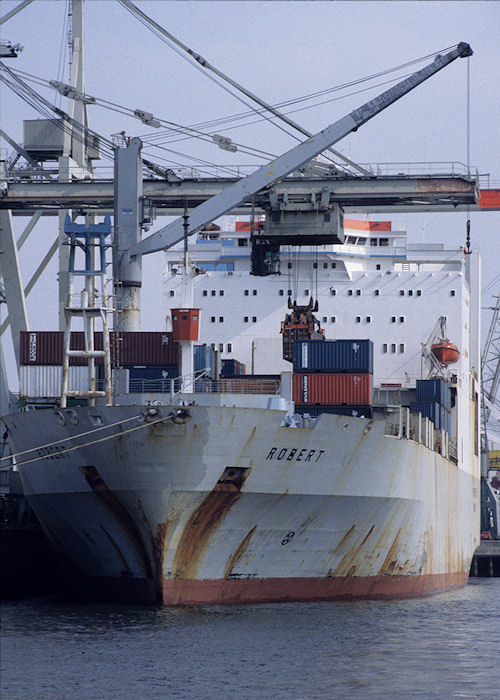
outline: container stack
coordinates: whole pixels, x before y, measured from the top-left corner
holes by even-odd
[[[246,368],[245,364],[238,361],[234,359],[222,359],[221,364],[221,378],[229,378],[241,376],[246,374]]]
[[[334,413],[344,415],[371,417],[372,413],[373,362],[373,341],[362,339],[350,340],[308,340],[295,342],[293,350],[293,397],[296,411],[301,414],[308,413],[314,416],[324,413]]]
[[[438,378],[437,379],[417,380],[416,385],[416,401],[410,403],[410,411],[413,413],[419,413],[423,416],[428,418],[434,425],[437,430],[444,430],[449,434],[451,431],[451,391],[450,386],[444,379]]]
[[[195,345],[193,349],[194,357],[194,370],[195,374],[200,373],[204,370],[204,374],[195,380],[194,387],[195,392],[211,391],[219,372],[219,353],[210,345],[205,344],[201,345]]]
[[[203,344],[203,345],[194,345],[194,369],[195,373],[204,370],[206,372],[205,376],[210,379],[214,380],[217,379],[218,373],[218,353],[211,345]]]
[[[179,373],[179,344],[173,340],[172,333],[164,332],[126,332],[120,333],[110,332],[111,363],[115,372],[119,368],[127,371],[130,392],[166,390],[163,386],[170,377],[177,377]],[[21,333],[20,396],[24,398],[55,399],[60,397],[62,370],[64,335],[63,331],[35,331]],[[71,357],[69,363],[69,390],[74,391],[84,391],[88,389],[88,381],[87,358]],[[75,331],[71,333],[70,349],[79,350],[84,348],[84,332]],[[95,358],[96,368],[97,388],[102,390],[104,382],[103,358]],[[96,350],[103,350],[103,334],[97,331],[94,336],[94,346]]]

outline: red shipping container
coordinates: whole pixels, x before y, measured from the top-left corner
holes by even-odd
[[[372,375],[368,373],[358,373],[354,374],[344,373],[310,373],[306,374],[293,374],[293,400],[298,405],[337,405],[341,404],[354,405],[370,405],[372,400]]]
[[[110,333],[110,342],[112,365],[178,365],[180,360],[180,345],[173,340],[172,332],[136,332]],[[62,365],[64,333],[60,331],[38,331],[26,332],[22,331],[20,336],[21,346],[21,365]],[[84,336],[83,331],[72,331],[70,348],[74,350],[80,350],[84,348]],[[94,346],[96,350],[103,350],[102,332],[96,332],[94,336]],[[72,357],[69,365],[86,365],[88,361],[84,358]],[[103,364],[103,358],[96,358],[96,364]]]

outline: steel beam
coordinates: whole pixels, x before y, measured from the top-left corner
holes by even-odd
[[[55,253],[57,251],[60,239],[56,238],[28,283],[24,290],[25,297],[27,297],[31,291]],[[10,323],[10,315],[7,315],[0,327],[0,336],[4,333]]]
[[[9,312],[13,343],[17,363],[20,364],[20,330],[29,331],[28,317],[23,286],[21,279],[21,273],[19,264],[17,247],[12,222],[11,212],[3,209],[0,213],[0,269],[3,279]]]
[[[490,206],[478,206],[479,195],[475,181],[459,176],[411,177],[378,177],[371,178],[327,178],[323,179],[289,178],[276,184],[273,188],[278,197],[286,196],[289,202],[298,202],[310,199],[313,194],[328,191],[330,204],[339,203],[347,210],[369,213],[376,206],[378,211],[386,211],[395,207],[404,207],[404,211],[423,211],[429,208],[453,212],[457,207],[500,210],[500,192]],[[69,208],[112,212],[114,207],[114,186],[112,180],[87,182],[11,183],[5,196],[0,199],[0,208],[7,208],[24,215],[38,208],[47,213]],[[236,178],[216,178],[200,180],[196,179],[172,183],[156,180],[143,182],[143,195],[151,199],[154,207],[166,215],[171,215],[184,210],[185,202],[192,208],[218,194],[236,182]],[[255,205],[259,208],[268,201],[268,191],[257,195]],[[232,210],[248,211],[248,205],[242,205]],[[485,191],[498,193],[498,189]]]

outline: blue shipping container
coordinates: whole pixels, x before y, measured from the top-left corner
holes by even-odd
[[[194,371],[197,372],[206,369],[207,371],[204,376],[214,379],[217,378],[217,351],[209,345],[204,345],[200,345],[194,346]]]
[[[231,377],[243,375],[245,374],[245,369],[246,369],[244,364],[234,359],[221,359],[221,377]]]
[[[442,379],[438,378],[439,379],[417,380],[416,385],[416,394],[417,402],[422,402],[426,403],[431,402],[437,402],[449,410],[451,407],[451,392],[450,385]]]
[[[128,366],[123,369],[129,369],[129,393],[136,393],[151,392],[168,393],[171,391],[171,381],[179,377],[179,368],[176,366]],[[177,382],[173,382],[175,391],[179,390],[180,386],[180,379]]]
[[[445,407],[441,406],[438,402],[434,401],[435,402],[410,402],[410,411],[413,413],[419,413],[428,418],[433,422],[436,429],[440,430],[443,429],[450,433],[451,419],[450,412]]]
[[[295,341],[293,349],[293,372],[352,372],[373,372],[373,342],[366,339],[350,339],[348,340],[311,340]]]
[[[357,417],[372,418],[372,407],[368,405],[364,406],[357,405],[353,406],[339,405],[326,405],[322,406],[306,405],[299,405],[295,404],[295,412],[301,415],[308,414],[313,417],[319,416],[323,413],[333,414]]]

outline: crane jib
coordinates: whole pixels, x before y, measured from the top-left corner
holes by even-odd
[[[434,61],[352,112],[338,120],[321,131],[246,177],[236,182],[190,211],[188,233],[192,234],[200,228],[228,212],[241,203],[248,200],[258,192],[273,185],[315,157],[353,131],[423,82],[457,58],[473,55],[469,45],[463,42],[446,54],[437,56]],[[133,257],[160,251],[173,245],[182,240],[184,234],[182,217],[130,247],[126,257]]]

